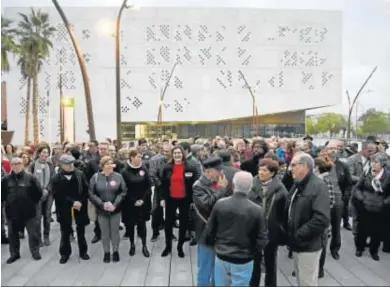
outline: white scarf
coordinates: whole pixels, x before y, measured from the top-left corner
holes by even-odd
[[[383,167],[380,172],[377,175],[373,177],[372,182],[372,186],[376,192],[380,193],[384,193],[383,192],[382,186],[380,180],[383,175],[384,171]]]

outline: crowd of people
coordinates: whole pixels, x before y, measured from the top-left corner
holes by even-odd
[[[321,147],[314,146],[312,137],[307,136],[301,141],[275,137],[267,138],[255,137],[250,140],[217,137],[208,140],[197,138],[185,141],[167,140],[148,141],[140,138],[134,147],[117,149],[109,139],[103,142],[92,141],[84,144],[66,143],[52,147],[44,142],[17,148],[9,144],[2,148],[2,173],[1,190],[2,210],[1,243],[9,245],[8,265],[20,259],[20,242],[27,230],[29,247],[34,260],[41,260],[40,249],[51,244],[51,226],[56,218],[60,226],[61,236],[59,250],[61,264],[66,264],[72,254],[71,241],[77,238],[80,259],[89,260],[88,245],[85,236],[85,229],[92,222],[94,226],[93,244],[102,241],[103,263],[119,262],[120,229],[129,240],[129,257],[136,254],[135,233],[141,238],[143,256],[151,257],[147,246],[147,223],[151,221],[151,242],[159,240],[161,232],[165,232],[165,247],[161,256],[169,256],[173,251],[173,242],[177,241],[176,250],[180,258],[186,257],[183,246],[186,242],[197,248],[197,286],[260,286],[261,273],[265,273],[265,286],[277,286],[277,255],[279,246],[286,246],[294,263],[292,269],[299,286],[317,286],[319,278],[323,278],[327,247],[334,260],[340,260],[341,228],[352,231],[355,245],[355,256],[361,257],[367,246],[372,260],[380,261],[380,244],[384,252],[390,253],[390,159],[386,152],[387,144],[369,136],[359,151],[356,144],[347,145],[342,140],[331,140]],[[56,216],[52,218],[53,202]],[[178,228],[178,235],[174,235],[174,228]]]

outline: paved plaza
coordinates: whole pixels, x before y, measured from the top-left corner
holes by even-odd
[[[157,242],[153,243],[149,241],[148,246],[151,253],[151,258],[144,258],[141,252],[141,241],[137,242],[137,251],[134,257],[128,256],[129,246],[128,240],[122,240],[120,247],[121,262],[117,263],[103,264],[102,259],[103,255],[101,243],[89,244],[89,254],[92,258],[88,261],[79,260],[76,241],[72,243],[73,254],[68,263],[64,265],[59,265],[59,225],[55,222],[52,229],[52,246],[42,248],[42,260],[37,262],[32,260],[27,244],[27,239],[22,240],[21,255],[22,259],[8,266],[5,262],[9,255],[7,244],[2,246],[1,260],[2,264],[1,286],[194,286],[196,282],[196,247],[190,247],[186,243],[185,248],[186,257],[182,260],[177,256],[175,247],[171,257],[162,258],[160,255],[164,247],[164,239],[160,238]],[[343,230],[342,237],[343,241],[340,261],[335,261],[331,256],[327,257],[325,278],[320,280],[319,285],[324,286],[390,286],[390,254],[380,253],[381,260],[377,263],[371,259],[366,251],[362,258],[355,258],[351,232]],[[286,249],[282,247],[279,251],[279,259],[278,286],[291,286],[296,285],[296,279],[291,276],[293,264],[292,260],[288,258]],[[87,239],[89,243],[93,236],[92,223],[87,229]],[[150,231],[147,237],[150,238]]]

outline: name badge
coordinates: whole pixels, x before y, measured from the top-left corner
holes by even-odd
[[[146,173],[142,170],[139,172],[140,176],[144,176],[145,174]]]
[[[149,159],[149,156],[147,155],[145,155],[145,159]]]
[[[110,186],[115,187],[117,185],[116,181],[111,181],[110,184]]]
[[[185,177],[192,177],[193,173],[191,172],[186,172],[185,175]]]

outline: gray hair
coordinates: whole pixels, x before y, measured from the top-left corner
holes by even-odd
[[[247,194],[251,191],[253,184],[253,176],[248,172],[243,171],[239,171],[234,175],[233,180],[234,192],[242,192],[246,194]]]
[[[387,162],[389,159],[387,155],[383,153],[379,153],[379,152],[371,156],[371,161],[374,162],[378,162],[382,167],[386,166]]]
[[[223,141],[219,141],[217,144],[218,149],[226,149],[226,143]]]
[[[295,155],[298,157],[298,163],[302,164],[306,164],[309,170],[314,170],[315,165],[314,160],[311,155],[308,154],[304,152],[299,152]]]

